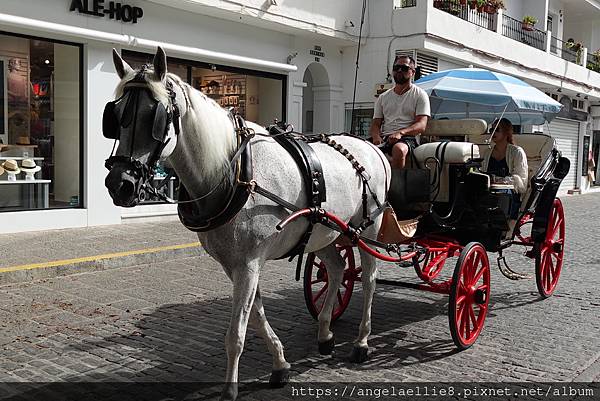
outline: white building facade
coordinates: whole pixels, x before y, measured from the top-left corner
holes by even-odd
[[[114,144],[101,135],[101,118],[105,102],[112,100],[118,79],[112,64],[111,48],[116,47],[132,66],[150,62],[159,43],[169,55],[169,70],[226,107],[236,107],[249,119],[267,125],[275,119],[289,121],[301,132],[337,132],[349,129],[354,92],[356,55],[361,18],[364,14],[355,100],[355,131],[365,134],[368,130],[377,88],[388,83],[388,69],[396,54],[408,52],[415,55],[424,72],[474,65],[519,76],[569,106],[557,121],[546,127],[521,127],[522,132],[548,132],[557,138],[563,152],[571,158],[573,174],[565,184],[568,189],[587,189],[586,163],[589,152],[597,160],[600,147],[600,100],[600,79],[593,50],[600,47],[600,2],[593,0],[505,0],[507,9],[491,16],[476,16],[465,6],[457,10],[435,0],[331,0],[326,2],[315,0],[119,0],[3,0],[0,12],[0,111],[0,164],[4,164],[5,173],[0,176],[0,232],[11,232],[117,224],[126,219],[177,214],[175,206],[153,201],[132,209],[115,208],[104,186],[104,163]],[[524,14],[538,17],[537,30],[522,36],[512,18],[520,20]],[[11,160],[22,170],[32,162],[41,167],[38,172],[15,174]],[[575,53],[565,44],[569,38],[582,43],[581,50]],[[176,181],[165,189],[173,192]]]

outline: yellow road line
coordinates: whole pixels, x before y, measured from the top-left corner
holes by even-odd
[[[12,266],[0,268],[0,273],[43,268],[54,267],[63,265],[87,262],[128,256],[141,254],[152,253],[170,250],[183,249],[200,246],[200,242],[199,242],[167,246],[142,249],[138,250],[128,251],[99,255],[78,258],[61,260],[39,263]]]

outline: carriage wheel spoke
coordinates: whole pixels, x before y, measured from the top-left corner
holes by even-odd
[[[313,302],[316,302],[322,296],[325,291],[327,291],[328,286],[328,282],[326,282],[326,283],[317,293],[313,298]]]
[[[471,326],[470,319],[470,314],[468,310],[464,312],[463,313],[463,328],[464,338],[467,339],[470,337],[470,330]],[[465,309],[466,309],[471,307],[469,305],[465,305]]]
[[[469,309],[471,320],[473,324],[473,332],[476,332],[478,329],[478,322],[475,316],[474,310],[472,305],[469,305]]]
[[[467,292],[467,290],[465,284],[461,281],[459,279],[459,291],[457,291],[461,294],[466,294]]]
[[[482,284],[482,285],[476,288],[476,290],[478,290],[483,291],[487,293],[488,287],[488,285],[486,284]]]
[[[456,316],[456,320],[460,329],[462,326],[463,313],[465,308],[465,303],[462,303],[462,304],[458,306],[457,314]]]
[[[484,266],[482,266],[478,273],[477,273],[475,277],[472,281],[471,285],[474,285],[479,282],[479,281],[483,275],[485,270]]]

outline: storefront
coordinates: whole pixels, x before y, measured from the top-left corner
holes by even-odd
[[[341,98],[343,60],[340,41],[316,40],[314,36],[278,32],[276,26],[240,23],[238,18],[228,20],[202,14],[202,10],[183,4],[164,6],[160,1],[40,0],[25,2],[18,0],[3,0],[0,12],[0,160],[3,172],[0,176],[0,233],[117,224],[128,218],[175,216],[177,207],[154,200],[130,210],[114,206],[104,186],[105,172],[104,163],[114,144],[101,135],[101,118],[105,103],[113,99],[118,80],[112,62],[112,49],[116,48],[133,67],[151,61],[159,44],[168,54],[168,69],[224,107],[233,107],[249,120],[268,126],[275,119],[289,121],[300,131],[308,110],[303,110],[303,78],[307,70],[312,71],[315,84],[310,93],[320,114],[315,113],[315,129],[340,132],[343,128],[343,102]],[[177,178],[163,188],[170,195],[176,196]],[[169,166],[158,166],[156,173],[159,177]]]

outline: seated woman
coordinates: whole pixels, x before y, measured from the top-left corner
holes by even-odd
[[[511,177],[514,188],[513,204],[511,208],[510,215],[510,219],[516,219],[518,214],[521,201],[521,196],[527,191],[528,168],[526,154],[522,148],[514,144],[512,123],[507,118],[502,118],[501,120],[492,124],[492,140],[494,144],[489,152],[484,155],[482,170],[493,176],[500,177]]]

